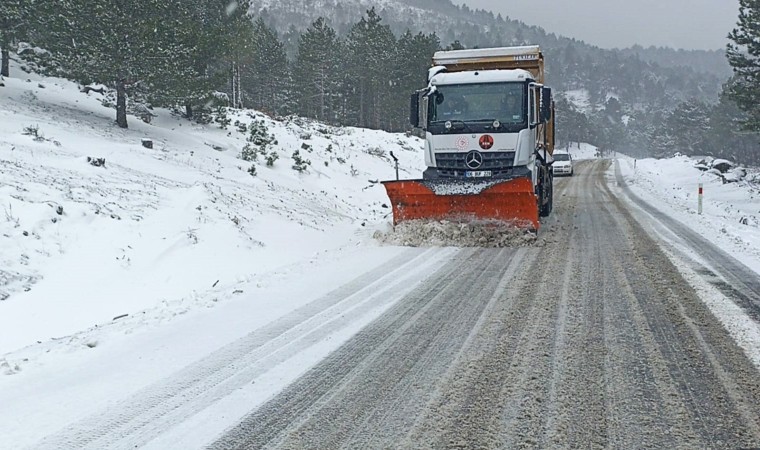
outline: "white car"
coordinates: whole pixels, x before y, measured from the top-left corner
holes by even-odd
[[[553,155],[554,163],[552,164],[553,172],[554,176],[563,176],[561,175],[572,176],[573,172],[572,158],[570,154],[566,152],[557,151]]]

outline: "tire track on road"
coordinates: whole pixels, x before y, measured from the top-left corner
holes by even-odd
[[[408,419],[417,415],[442,373],[446,371],[489,303],[498,300],[495,290],[508,271],[513,269],[512,258],[526,250],[463,250],[461,260],[444,268],[385,315],[369,326],[343,347],[272,401],[256,411],[210,448],[278,448],[393,448],[413,423]]]
[[[644,201],[633,192],[627,184],[619,168],[619,163],[615,165],[615,179],[627,197],[638,207],[656,219],[674,233],[676,237],[684,242],[687,247],[709,264],[709,268],[696,263],[698,272],[709,282],[715,286],[728,297],[735,301],[751,318],[760,324],[760,276],[711,242],[681,223],[663,213],[655,207]]]
[[[700,435],[699,447],[726,448],[741,446],[756,447],[760,442],[760,376],[745,355],[656,243],[635,220],[620,200],[605,188],[620,228],[628,228],[628,234],[637,244],[633,249],[633,263],[623,266],[641,316],[646,322],[659,354],[655,356],[668,371],[670,384],[679,392],[676,398],[682,401],[687,420]]]
[[[102,412],[75,423],[41,441],[38,448],[133,448],[144,444],[185,420],[284,361],[323,339],[330,334],[350,324],[352,320],[385,303],[395,301],[417,282],[457,252],[453,249],[410,249],[345,285],[224,347],[173,375],[142,390]]]

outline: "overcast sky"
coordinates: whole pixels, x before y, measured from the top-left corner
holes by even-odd
[[[528,24],[540,26],[550,32],[578,39],[604,48],[623,47],[639,44],[646,47],[650,45],[689,49],[723,49],[727,42],[726,36],[736,25],[740,0],[456,0],[458,4],[465,3],[472,8],[488,9]]]

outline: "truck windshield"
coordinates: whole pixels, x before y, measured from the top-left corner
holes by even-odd
[[[482,83],[476,84],[442,85],[436,87],[437,91],[432,95],[429,119],[431,124],[449,121],[455,122],[490,121],[498,120],[506,126],[512,127],[517,124],[527,124],[527,116],[525,96],[525,84],[518,82],[506,82],[504,83]]]

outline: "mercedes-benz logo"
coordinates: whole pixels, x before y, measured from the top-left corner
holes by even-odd
[[[481,153],[477,151],[471,151],[466,155],[465,159],[465,163],[467,167],[474,170],[480,168],[483,163],[483,157]]]

